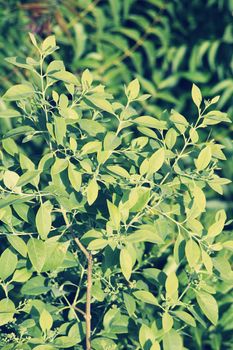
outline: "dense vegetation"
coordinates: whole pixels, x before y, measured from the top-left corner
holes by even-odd
[[[11,1],[0,7],[1,57],[0,69],[2,93],[0,116],[1,144],[0,200],[1,254],[1,298],[0,302],[1,348],[6,349],[113,349],[175,350],[183,349],[232,349],[231,333],[233,329],[231,251],[232,186],[229,180],[232,176],[232,143],[230,139],[232,108],[232,3],[225,1],[208,1],[205,6],[199,1],[80,1],[21,2]],[[222,26],[215,26],[221,16]],[[28,31],[37,33],[36,37],[31,33],[28,41]]]

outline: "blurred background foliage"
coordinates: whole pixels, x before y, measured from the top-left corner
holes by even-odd
[[[54,52],[54,58],[64,60],[69,71],[79,74],[87,67],[91,70],[96,80],[108,86],[109,91],[118,97],[123,97],[122,86],[134,78],[138,78],[145,93],[149,93],[151,97],[149,101],[142,102],[141,109],[142,115],[155,115],[159,117],[165,109],[173,108],[191,119],[195,112],[190,102],[190,90],[193,82],[199,86],[206,98],[222,95],[216,108],[228,113],[233,120],[233,0],[104,0],[60,0],[34,1],[0,0],[0,95],[12,84],[27,79],[26,72],[10,65],[3,59],[8,56],[29,57],[31,48],[27,33],[32,32],[43,38],[54,32],[60,49],[58,54]],[[216,139],[225,146],[225,153],[227,160],[223,165],[223,176],[232,179],[233,167],[232,126],[214,127],[212,132]],[[221,334],[209,333],[203,329],[194,331],[195,349],[202,349],[202,340],[204,337],[212,350],[222,350]],[[216,197],[216,194],[209,193],[209,206],[227,209],[230,218],[232,217],[233,197],[233,186],[229,185],[223,196]],[[232,328],[233,321],[231,312],[230,320],[228,313],[220,322],[228,324],[228,329]],[[5,121],[1,120],[0,125],[1,134],[5,133]],[[224,305],[224,298],[220,304]]]

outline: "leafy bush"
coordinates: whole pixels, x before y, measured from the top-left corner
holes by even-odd
[[[27,70],[29,79],[9,88],[3,96],[4,101],[13,102],[15,106],[1,111],[0,118],[17,120],[4,135],[1,142],[1,188],[0,211],[2,238],[0,264],[1,292],[0,309],[1,343],[2,349],[33,349],[38,350],[69,349],[126,349],[163,350],[202,348],[211,340],[220,345],[219,332],[224,332],[223,347],[231,349],[225,311],[232,298],[223,299],[223,295],[231,290],[232,273],[229,261],[232,244],[228,234],[221,235],[227,219],[224,210],[208,211],[205,193],[208,188],[221,194],[229,179],[219,177],[219,160],[223,159],[222,145],[205,136],[203,130],[221,122],[230,122],[226,114],[212,109],[219,97],[206,101],[195,84],[192,88],[192,98],[197,111],[194,121],[173,110],[171,114],[164,112],[160,119],[138,113],[139,102],[148,100],[149,95],[140,95],[140,84],[136,78],[125,89],[125,103],[117,101],[102,86],[95,83],[89,70],[85,70],[80,79],[66,69],[62,61],[51,59],[51,54],[57,50],[55,36],[49,36],[39,45],[32,33],[30,37],[35,50],[35,58],[8,58],[8,62]],[[206,327],[211,337],[206,339],[204,333]],[[216,301],[221,294],[220,310]]]

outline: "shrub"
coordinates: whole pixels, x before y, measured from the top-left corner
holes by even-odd
[[[179,350],[189,343],[189,334],[198,334],[207,326],[212,333],[219,325],[218,306],[215,294],[230,291],[230,268],[229,259],[232,242],[227,235],[221,235],[226,221],[226,215],[223,209],[214,212],[208,209],[205,193],[207,187],[221,194],[229,180],[220,176],[219,159],[224,159],[223,147],[209,136],[206,140],[204,130],[222,122],[229,122],[226,114],[212,109],[219,97],[204,101],[200,89],[194,84],[191,92],[197,115],[196,120],[190,120],[174,110],[170,113],[164,112],[158,120],[155,116],[140,115],[137,110],[138,102],[148,100],[149,95],[140,95],[140,84],[136,78],[125,89],[125,104],[114,100],[112,95],[106,92],[103,86],[95,84],[89,70],[85,70],[80,79],[65,69],[62,61],[49,59],[57,48],[54,36],[47,37],[40,45],[31,33],[30,37],[35,49],[35,58],[8,58],[8,62],[28,71],[29,80],[13,86],[2,96],[5,102],[11,101],[16,105],[0,112],[0,118],[13,118],[13,125],[2,138],[1,163],[1,188],[0,211],[2,238],[0,264],[1,292],[0,309],[1,341],[2,349],[33,349],[37,350],[70,349],[109,349]]]

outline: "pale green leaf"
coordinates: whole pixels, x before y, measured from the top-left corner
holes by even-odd
[[[154,305],[158,305],[158,302],[156,298],[151,292],[145,291],[135,291],[137,292],[133,292],[133,295],[138,299],[143,302]]]
[[[213,266],[212,260],[210,256],[206,252],[202,250],[202,262],[204,265],[206,269],[210,275],[212,274]]]
[[[118,230],[119,230],[120,226],[121,216],[118,206],[117,208],[114,204],[107,200],[107,204],[109,212],[110,218],[110,219],[114,225],[115,229]]]
[[[175,129],[171,128],[170,128],[166,134],[165,138],[165,142],[166,146],[170,149],[172,149],[176,142],[177,138],[177,133]]]
[[[137,124],[140,126],[145,126],[150,128],[154,128],[160,130],[165,130],[167,129],[167,125],[166,121],[159,120],[150,116],[140,116],[142,117],[138,117],[131,121],[132,122]]]
[[[98,188],[98,184],[94,177],[93,179],[90,180],[87,188],[87,200],[89,205],[92,205],[95,201],[97,198],[99,189]]]
[[[0,326],[2,326],[10,322],[13,322],[14,314],[16,313],[16,309],[14,303],[9,298],[5,298],[5,299],[0,300]]]
[[[184,311],[175,311],[174,314],[187,324],[193,326],[191,327],[196,327],[196,322],[194,318],[188,313]]]
[[[30,238],[27,244],[28,251],[28,255],[31,262],[34,268],[37,272],[41,272],[46,259],[46,246],[44,242],[40,240],[34,238]]]
[[[43,41],[42,46],[42,51],[50,51],[50,50],[55,48],[56,46],[56,40],[55,35],[51,35],[49,36]]]
[[[126,279],[126,280],[130,280],[130,279],[132,272],[133,264],[132,259],[130,253],[127,249],[126,247],[122,249],[121,248],[120,255],[120,264],[121,270],[123,274]]]
[[[7,110],[0,111],[0,118],[9,118],[20,117],[21,115],[21,113],[15,110],[11,109],[5,109]]]
[[[53,319],[50,313],[45,309],[44,308],[41,314],[40,313],[39,323],[41,328],[44,333],[47,333],[51,328],[53,324]]]
[[[202,171],[202,170],[206,169],[206,168],[209,164],[211,160],[212,155],[211,151],[211,147],[209,145],[202,149],[201,151],[198,156],[199,157],[195,160],[195,164],[198,171]]]
[[[140,85],[138,79],[134,79],[134,80],[130,82],[126,89],[126,94],[129,100],[131,101],[137,98],[139,94],[140,89]]]
[[[40,207],[37,212],[36,217],[36,224],[37,230],[39,234],[42,239],[46,239],[51,229],[52,221],[51,212],[52,208],[50,202],[48,201],[46,202],[41,204]]]
[[[6,249],[5,249],[0,258],[0,277],[2,280],[6,280],[8,277],[12,275],[16,268],[18,261],[17,256],[8,248]]]
[[[162,166],[165,160],[165,150],[162,148],[158,150],[149,158],[149,168],[148,173],[151,174],[152,174],[158,171]]]
[[[178,295],[178,288],[179,284],[178,279],[175,272],[171,272],[168,276],[166,280],[165,286],[166,290],[166,298],[173,300],[173,301],[177,299]]]
[[[164,350],[183,350],[183,342],[182,338],[176,330],[172,329],[169,332],[165,333],[164,337],[163,338],[163,346]]]
[[[15,189],[18,181],[20,177],[19,176],[16,172],[8,170],[4,173],[3,179],[4,185],[9,189]]]
[[[163,312],[162,321],[162,326],[165,333],[170,331],[173,326],[174,321],[173,320],[172,316],[167,313],[169,312],[165,312],[164,314]]]
[[[12,247],[24,257],[28,256],[27,255],[27,246],[23,239],[20,237],[16,235],[12,234],[9,234],[8,233],[7,238]]]
[[[3,97],[3,99],[10,101],[14,101],[27,98],[33,97],[34,93],[34,90],[32,86],[27,84],[19,84],[13,86],[7,90]]]
[[[81,187],[82,179],[82,174],[80,172],[76,170],[74,165],[71,163],[69,163],[68,170],[68,174],[69,180],[72,186],[75,190],[75,191],[79,192]]]
[[[187,241],[185,247],[185,254],[190,267],[193,268],[196,266],[200,258],[201,253],[199,245],[192,239],[191,239]]]
[[[195,105],[199,108],[201,104],[202,100],[202,95],[200,90],[194,83],[192,86],[192,91],[191,91],[193,102],[194,100]]]
[[[108,241],[105,239],[99,238],[94,240],[89,243],[88,248],[90,250],[99,250],[104,248],[108,245]]]
[[[217,324],[218,320],[218,305],[215,299],[212,295],[202,291],[196,291],[196,298],[199,305],[202,311],[209,320],[215,325]]]

